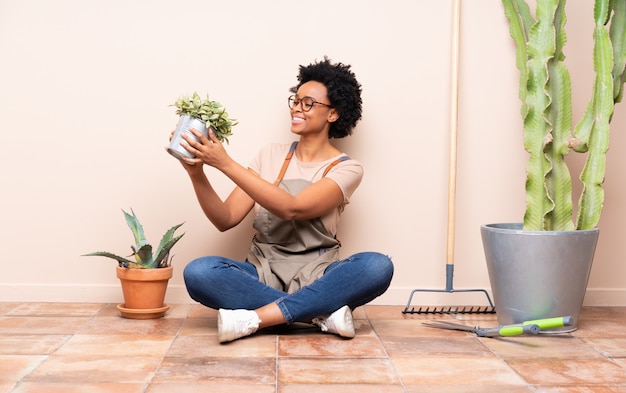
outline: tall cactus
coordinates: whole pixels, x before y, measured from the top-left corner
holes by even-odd
[[[524,230],[550,230],[557,231],[594,228],[598,223],[603,205],[604,193],[602,188],[610,131],[609,125],[615,103],[621,100],[624,90],[626,59],[626,0],[596,0],[594,8],[594,44],[593,57],[596,76],[591,97],[585,113],[573,131],[570,74],[564,63],[565,56],[563,50],[566,40],[565,26],[566,22],[565,0],[537,0],[534,18],[525,0],[502,0],[512,36],[517,48],[516,63],[520,73],[519,97],[522,102],[521,112],[524,123],[524,146],[529,155],[526,184],[526,211],[524,217]],[[578,206],[578,215],[575,226],[573,219],[572,184],[570,173],[564,158],[572,149],[577,152],[587,152],[587,160],[580,177],[583,187]]]

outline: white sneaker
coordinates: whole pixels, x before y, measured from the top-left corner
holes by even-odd
[[[355,331],[351,312],[350,308],[346,305],[327,316],[320,317],[312,319],[312,323],[320,327],[320,329],[324,332],[336,334],[343,337],[352,338],[355,336]]]
[[[253,334],[257,331],[261,321],[255,311],[241,309],[233,310],[219,309],[218,314],[218,341],[221,343],[235,340],[239,338]]]

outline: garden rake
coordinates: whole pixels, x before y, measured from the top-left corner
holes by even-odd
[[[446,289],[413,289],[403,313],[418,314],[445,314],[468,313],[477,314],[495,313],[495,307],[489,295],[485,289],[469,289],[455,290],[453,286],[454,256],[455,213],[456,191],[456,168],[458,121],[458,78],[459,54],[460,0],[454,0],[453,11],[451,78],[450,111],[450,142],[449,165],[448,212],[446,267]],[[411,306],[413,295],[418,292],[440,292],[444,293],[467,292],[483,292],[486,296],[490,306],[422,306],[417,309]]]

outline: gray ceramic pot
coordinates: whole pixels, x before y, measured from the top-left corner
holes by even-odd
[[[573,316],[573,326],[551,330],[556,333],[576,330],[587,286],[600,229],[573,231],[524,231],[521,224],[514,224],[494,224],[481,226],[481,232],[488,271],[499,324],[519,323],[528,320],[565,316]]]

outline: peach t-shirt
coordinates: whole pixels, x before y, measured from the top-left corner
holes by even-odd
[[[274,143],[263,148],[251,162],[249,168],[256,172],[265,180],[273,183],[278,176],[286,156],[289,151],[291,144],[282,144]],[[363,175],[363,167],[357,160],[349,159],[339,163],[328,172],[326,177],[336,182],[343,194],[344,199],[343,204],[348,204],[353,193],[361,182]],[[313,183],[320,180],[326,167],[345,153],[321,162],[300,162],[294,153],[283,179],[303,179]],[[320,218],[331,235],[336,235],[337,227],[342,209],[336,209]],[[254,210],[258,212],[258,203]]]

